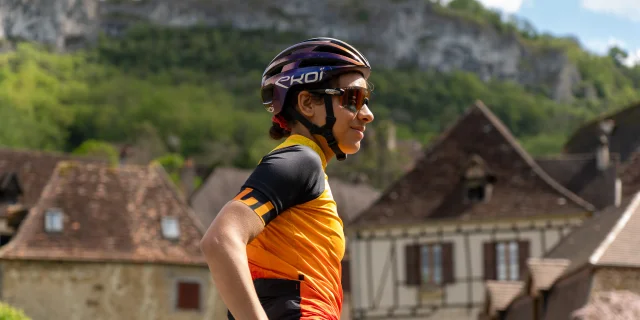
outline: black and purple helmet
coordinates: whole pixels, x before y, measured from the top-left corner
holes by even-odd
[[[292,46],[279,53],[269,64],[262,75],[261,96],[264,107],[274,115],[280,113],[285,102],[288,91],[302,85],[320,82],[347,72],[357,71],[361,73],[366,80],[370,76],[371,67],[366,58],[355,48],[343,41],[325,37],[319,37],[306,40]]]

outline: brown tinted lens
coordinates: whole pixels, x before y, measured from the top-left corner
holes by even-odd
[[[342,105],[347,108],[354,112],[358,112],[362,108],[365,103],[368,103],[369,97],[369,90],[365,88],[354,87],[356,88],[345,88],[344,91],[345,91],[342,97]]]

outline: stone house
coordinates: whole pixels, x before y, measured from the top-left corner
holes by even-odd
[[[23,174],[37,167],[27,170],[11,159],[29,158],[29,154],[17,154],[3,149],[0,160],[0,174],[12,166],[22,188],[26,214],[11,216],[10,221],[16,228],[15,234],[8,243],[0,248],[0,299],[22,309],[35,320],[48,319],[224,319],[226,309],[212,283],[208,269],[199,249],[199,243],[205,229],[170,181],[163,169],[158,166],[126,166],[114,167],[98,162],[61,159],[55,156],[41,162],[51,169],[48,176],[44,166],[37,168],[41,174]],[[24,163],[34,164],[37,160],[32,159]]]
[[[346,231],[349,238],[351,285],[350,315],[355,319],[476,319],[485,302],[485,282],[489,280],[523,281],[527,271],[527,258],[542,257],[573,229],[603,207],[616,206],[620,188],[616,189],[617,161],[609,161],[611,165],[596,167],[601,155],[594,154],[582,160],[579,169],[569,174],[561,171],[567,160],[546,158],[545,169],[523,149],[505,126],[482,102],[477,101],[429,146],[414,168],[384,191],[380,198],[348,224]],[[554,179],[552,175],[561,176],[558,172],[565,174],[562,183]]]
[[[528,260],[528,276],[522,281],[494,281],[487,283],[487,299],[480,319],[527,320],[543,320],[570,319],[580,309],[597,300],[600,295],[627,291],[640,293],[640,239],[637,235],[640,230],[640,192],[624,198],[622,207],[609,207],[574,230],[543,257]]]

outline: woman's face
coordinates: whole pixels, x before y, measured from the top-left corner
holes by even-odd
[[[360,147],[360,143],[364,136],[365,129],[367,124],[373,121],[374,117],[368,105],[368,98],[363,101],[363,97],[358,97],[358,93],[354,91],[346,90],[346,96],[333,96],[333,110],[336,121],[333,128],[334,135],[339,143],[340,149],[346,154],[353,154],[359,151]],[[367,89],[367,82],[361,74],[357,73],[349,73],[340,77],[339,82],[339,88],[345,89],[348,88],[360,88]],[[363,106],[358,110],[359,104]]]

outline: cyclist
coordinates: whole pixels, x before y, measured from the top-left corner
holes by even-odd
[[[367,124],[375,119],[368,106],[370,90],[367,80],[371,69],[369,62],[359,51],[345,42],[331,38],[312,38],[296,44],[279,53],[269,64],[263,74],[261,92],[264,107],[273,114],[270,136],[275,140],[286,139],[262,159],[235,197],[223,207],[209,227],[200,244],[219,294],[229,310],[229,319],[339,319],[342,310],[341,263],[345,250],[345,240],[342,221],[338,215],[325,172],[327,162],[334,157],[341,161],[358,151]]]

